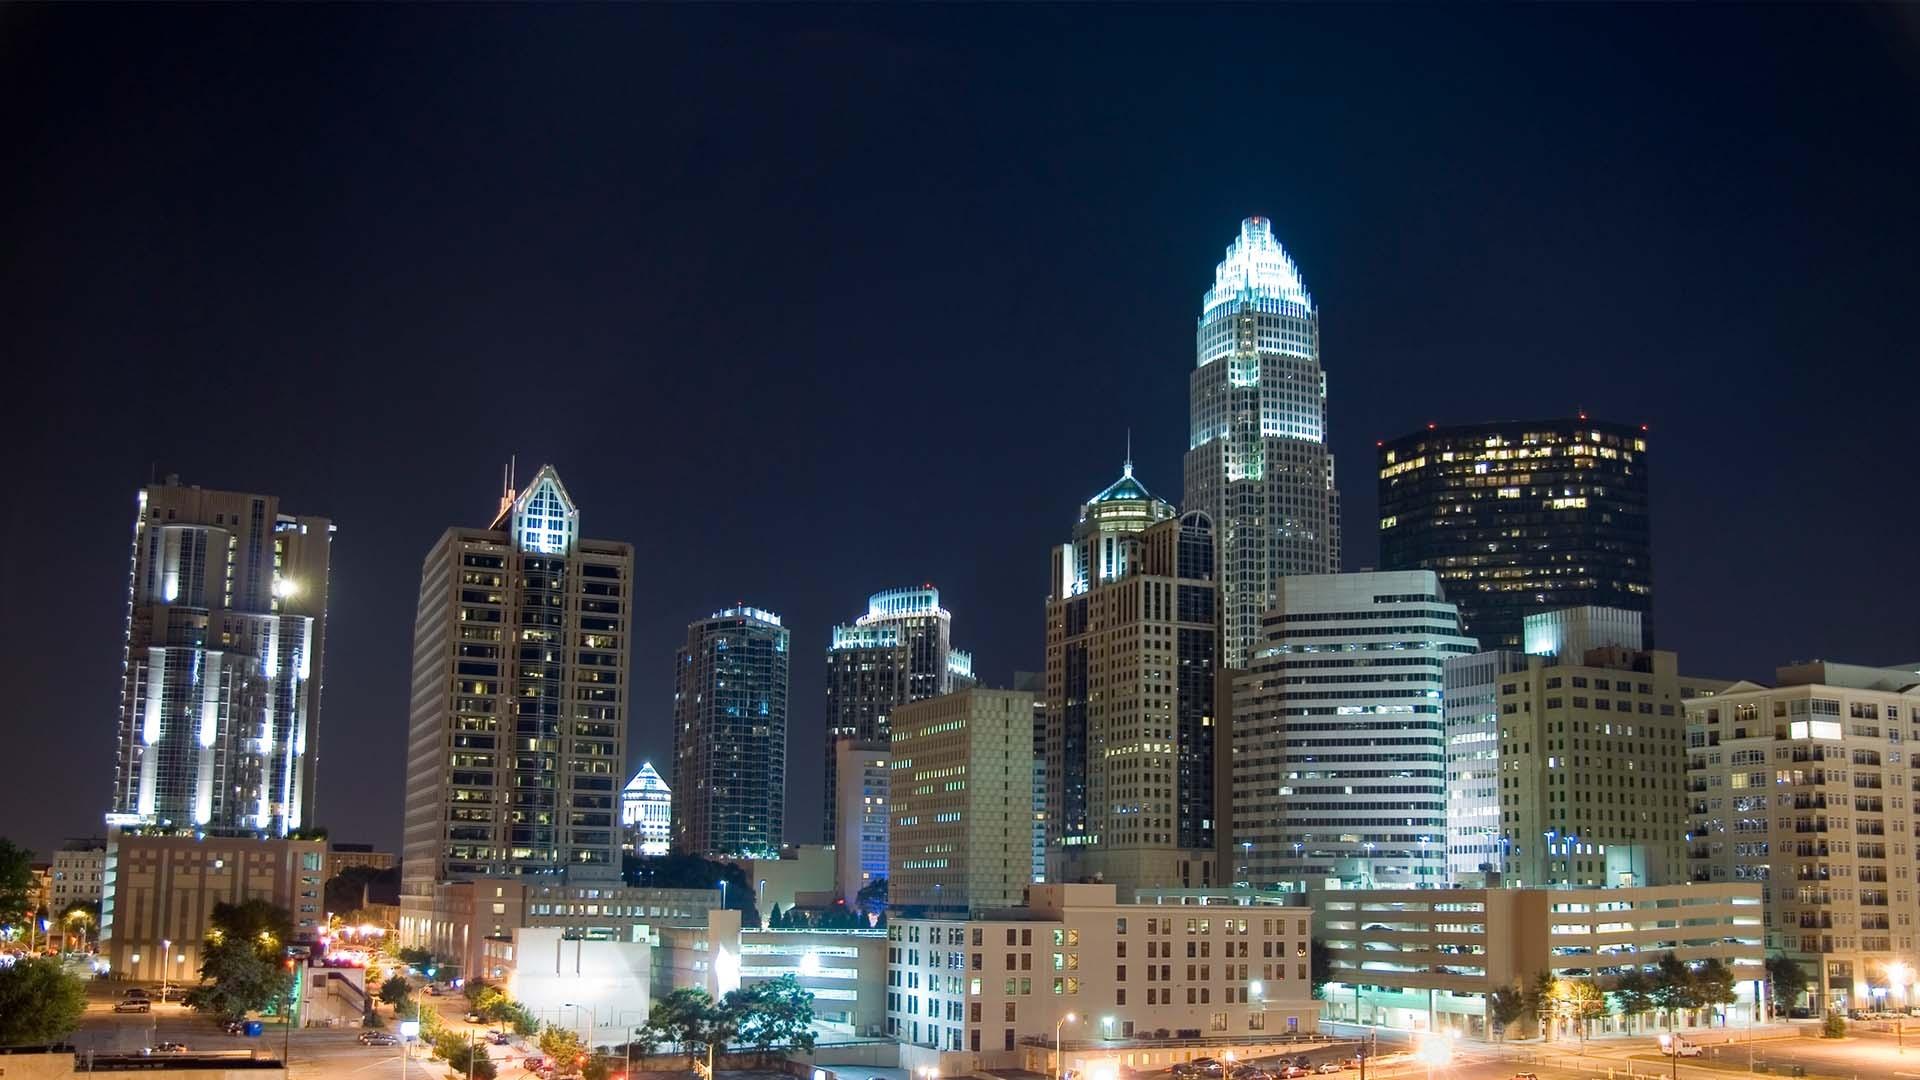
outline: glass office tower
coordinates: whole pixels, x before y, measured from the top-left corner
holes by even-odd
[[[1640,612],[1645,643],[1653,642],[1647,439],[1645,428],[1578,418],[1434,427],[1381,444],[1379,468],[1379,536],[1383,570],[1434,570],[1461,613],[1465,630],[1489,650],[1522,649],[1525,617],[1558,609],[1592,606]]]

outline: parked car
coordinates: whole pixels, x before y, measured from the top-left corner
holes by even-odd
[[[127,989],[123,995],[124,998],[130,1000],[150,1000],[149,992],[145,989],[140,987],[133,987]]]
[[[233,1019],[223,1023],[222,1028],[223,1032],[230,1036],[240,1036],[245,1034],[245,1021],[242,1019]]]
[[[485,1022],[483,1017],[476,1011],[469,1010],[465,1015],[465,1021],[470,1024],[477,1024]]]
[[[148,1053],[165,1053],[180,1054],[188,1052],[189,1048],[186,1044],[178,1042],[168,1041],[156,1044],[148,1049]]]
[[[1789,1009],[1788,1016],[1791,1019],[1812,1019],[1812,1013],[1810,1009],[1805,1007],[1794,1007]]]
[[[1341,1065],[1337,1062],[1330,1061],[1321,1063],[1314,1068],[1314,1072],[1321,1075],[1336,1074],[1341,1071]]]
[[[362,1033],[357,1040],[363,1045],[371,1047],[388,1047],[398,1045],[399,1041],[398,1037],[392,1033],[381,1031],[370,1031]]]
[[[151,1003],[144,999],[135,999],[129,998],[116,1003],[113,1011],[117,1013],[147,1013],[151,1011]]]
[[[1512,1080],[1538,1080],[1537,1074],[1529,1071],[1515,1073]]]
[[[1295,1080],[1308,1075],[1307,1067],[1294,1063],[1288,1063],[1280,1069],[1277,1075],[1283,1080]]]
[[[506,1046],[511,1044],[511,1038],[506,1032],[498,1031],[488,1033],[487,1040],[490,1044],[500,1046]]]

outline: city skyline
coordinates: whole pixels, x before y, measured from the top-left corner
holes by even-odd
[[[32,847],[97,831],[118,699],[129,491],[174,471],[211,489],[266,492],[335,524],[317,821],[338,837],[398,847],[412,619],[421,551],[495,493],[497,461],[552,461],[591,500],[595,533],[632,542],[646,583],[636,604],[627,770],[670,756],[670,655],[688,620],[746,598],[782,612],[794,637],[788,838],[819,835],[822,653],[850,598],[890,582],[938,581],[989,687],[1042,665],[1040,552],[1131,436],[1140,474],[1171,496],[1190,435],[1186,384],[1196,296],[1238,221],[1265,218],[1322,304],[1333,451],[1346,462],[1343,567],[1378,566],[1372,444],[1432,424],[1589,414],[1650,429],[1660,460],[1651,495],[1660,641],[1698,670],[1758,680],[1794,657],[1889,665],[1920,657],[1901,563],[1920,511],[1871,487],[1867,465],[1911,455],[1899,388],[1909,347],[1896,310],[1920,283],[1904,190],[1920,143],[1867,120],[1914,85],[1883,49],[1880,14],[1634,12],[1632,42],[1584,16],[1406,13],[1365,56],[1333,48],[1352,28],[1337,11],[1246,12],[1237,32],[1287,31],[1312,43],[1292,74],[1208,65],[1224,20],[1109,12],[1092,32],[1040,14],[1037,33],[1007,34],[1021,13],[994,10],[967,28],[926,10],[821,27],[807,11],[768,14],[768,42],[729,62],[710,46],[640,64],[630,49],[655,17],[686,38],[742,25],[740,12],[593,11],[504,82],[493,126],[426,122],[477,89],[463,61],[412,18],[360,11],[402,39],[410,71],[320,65],[316,83],[346,88],[344,102],[284,73],[308,28],[291,13],[38,11],[21,14],[22,61],[0,75],[30,169],[5,179],[12,250],[0,280],[19,308],[5,347],[37,416],[22,428],[17,515],[58,519],[57,544],[31,569],[11,567],[7,662],[20,730],[62,733],[26,742],[0,812]],[[1211,106],[1267,89],[1299,120],[1285,141],[1233,143],[1239,123]],[[673,117],[603,103],[664,97],[699,73],[754,77]],[[707,300],[750,281],[779,283],[761,313],[715,337]],[[136,92],[163,54],[207,75],[175,99]],[[1137,89],[1128,74],[1159,50],[1193,80]],[[482,52],[524,43],[522,15],[504,11],[477,32]],[[365,129],[313,121],[324,101],[369,116]],[[1624,48],[1648,77],[1625,90],[1607,80]],[[553,376],[538,417],[517,403],[534,377]],[[1403,49],[1459,65],[1395,73]],[[400,93],[428,93],[425,113],[391,108]],[[925,90],[970,87],[966,111]],[[1631,319],[1596,316],[1631,293]],[[232,50],[257,32],[275,49]],[[904,435],[888,453],[858,440]],[[1192,145],[1231,146],[1203,163]]]

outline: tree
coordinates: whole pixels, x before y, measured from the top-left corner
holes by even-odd
[[[424,971],[435,964],[435,957],[433,953],[425,948],[415,947],[401,947],[396,955],[403,964]]]
[[[813,995],[802,987],[792,974],[786,975],[729,992],[722,1000],[719,1008],[726,1020],[725,1026],[736,1032],[740,1040],[753,1047],[763,1058],[776,1047],[799,1048],[811,1053],[815,1046]]]
[[[197,1011],[217,1017],[238,1017],[287,999],[293,987],[293,973],[280,957],[264,953],[257,941],[228,937],[216,942],[211,939],[204,945],[200,970],[202,984],[189,992],[185,999],[187,1005]]]
[[[195,1010],[221,1017],[237,1017],[286,999],[293,986],[293,973],[284,958],[284,948],[292,935],[291,914],[265,900],[254,899],[235,904],[216,903],[210,915],[210,926],[202,949],[201,984],[187,995],[187,1004]]]
[[[1549,1037],[1554,1016],[1552,997],[1555,980],[1550,972],[1544,971],[1537,974],[1525,992],[1526,1011],[1534,1016],[1543,1038]]]
[[[35,906],[35,876],[31,868],[32,852],[14,845],[10,840],[0,837],[0,924],[15,925],[22,923]]]
[[[581,1074],[582,1080],[608,1080],[614,1074],[614,1060],[603,1054],[594,1054],[583,1067]]]
[[[1548,997],[1549,1009],[1557,1020],[1574,1025],[1583,1047],[1587,1036],[1590,1022],[1607,1014],[1606,998],[1591,982],[1571,979],[1555,979]]]
[[[699,889],[719,889],[722,881],[726,882],[724,907],[741,911],[741,924],[747,927],[758,927],[761,921],[754,899],[754,890],[740,865],[687,854],[671,853],[659,856],[624,855],[622,865],[623,877],[628,885],[664,888]]]
[[[1653,982],[1637,967],[1627,971],[1616,980],[1613,990],[1613,996],[1616,1010],[1626,1021],[1630,1033],[1633,1020],[1652,1009],[1654,1004],[1652,996]]]
[[[881,876],[872,880],[858,891],[856,901],[859,909],[871,916],[883,917],[888,907],[889,899],[889,882],[887,877]]]
[[[1776,953],[1768,958],[1765,962],[1770,994],[1777,1012],[1786,1013],[1797,1007],[1801,996],[1808,988],[1809,978],[1805,969],[1799,962],[1783,954]]]
[[[1663,1012],[1669,1031],[1675,1026],[1675,1012],[1697,1008],[1700,1004],[1692,971],[1670,951],[1661,957],[1653,974],[1651,995],[1654,1005]]]
[[[97,902],[85,901],[74,901],[59,915],[59,923],[66,934],[80,937],[81,948],[86,948],[89,932],[97,928],[99,924],[100,906]]]
[[[786,929],[785,915],[777,901],[770,911],[768,917],[768,929]]]
[[[712,1033],[716,1010],[709,994],[697,988],[680,988],[653,1002],[643,1032],[643,1037],[651,1043],[666,1042],[687,1054],[691,1068]]]
[[[394,975],[379,985],[378,996],[380,1001],[397,1008],[410,1000],[410,987],[404,976]]]
[[[1330,952],[1320,942],[1316,941],[1311,944],[1309,958],[1311,995],[1315,1000],[1324,999],[1326,984],[1332,980],[1332,961]]]
[[[59,1041],[78,1026],[87,1004],[85,987],[79,978],[68,973],[59,961],[46,958],[19,959],[10,967],[0,970],[0,1045],[51,1043]]]
[[[1693,973],[1693,983],[1698,1006],[1706,1006],[1717,1010],[1737,1000],[1736,977],[1730,967],[1723,961],[1717,958],[1710,958],[1700,963]],[[1721,1013],[1722,1023],[1725,1024],[1725,1015]]]
[[[1504,1037],[1505,1029],[1526,1014],[1528,1008],[1526,996],[1519,986],[1495,989],[1488,996],[1488,1006],[1491,1019],[1496,1029]]]
[[[434,1040],[434,1053],[448,1062],[453,1069],[472,1080],[493,1080],[497,1070],[487,1053],[484,1046],[474,1043],[472,1039],[443,1029]]]
[[[1845,1037],[1847,1029],[1847,1023],[1844,1017],[1837,1012],[1829,1012],[1823,1021],[1821,1034],[1823,1038],[1837,1039]]]
[[[549,1024],[540,1033],[538,1044],[541,1051],[555,1064],[555,1075],[565,1075],[582,1066],[586,1056],[584,1046],[579,1036],[571,1029]]]

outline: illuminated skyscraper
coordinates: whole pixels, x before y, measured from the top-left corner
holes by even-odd
[[[1048,877],[1071,882],[1093,875],[1123,887],[1202,887],[1216,884],[1214,783],[1217,647],[1214,530],[1205,513],[1177,515],[1170,504],[1151,495],[1133,475],[1129,461],[1121,478],[1083,505],[1070,542],[1055,549],[1047,619],[1046,689],[1047,829],[1051,847]]]
[[[1333,573],[1340,569],[1340,506],[1328,436],[1326,381],[1321,364],[1318,314],[1296,266],[1275,238],[1267,218],[1248,218],[1218,266],[1214,286],[1205,293],[1197,334],[1196,367],[1190,376],[1190,448],[1185,458],[1183,508],[1208,514],[1219,534],[1224,665],[1244,669],[1261,637],[1261,617],[1276,601],[1280,580],[1288,575]]]
[[[626,679],[632,610],[633,550],[627,543],[581,538],[579,512],[552,466],[545,466],[522,490],[507,490],[492,525],[484,529],[453,527],[444,532],[425,558],[414,637],[413,688],[406,791],[402,903],[404,926],[420,930],[432,917],[434,882],[496,876],[553,875],[618,879],[621,775],[624,769],[628,706]]]
[[[875,592],[869,599],[868,611],[850,624],[833,627],[828,650],[825,818],[825,842],[836,843],[838,828],[836,743],[843,739],[883,743],[889,738],[889,714],[898,706],[973,686],[971,654],[950,648],[951,613],[940,605],[939,591],[930,584]]]
[[[785,770],[789,677],[789,634],[777,614],[742,604],[689,624],[685,645],[679,650],[675,684],[673,850],[685,853],[724,858],[777,858],[784,839]]]
[[[1489,649],[1534,649],[1521,638],[1526,617],[1558,609],[1593,606],[1640,612],[1646,642],[1653,640],[1647,437],[1643,428],[1579,418],[1505,422],[1431,428],[1382,444],[1379,465],[1379,536],[1383,569],[1433,569],[1460,609],[1465,629]]]
[[[172,478],[141,490],[134,528],[116,773],[108,825],[173,827],[213,833],[283,835],[312,821],[332,527],[326,518],[282,515],[276,496],[188,488]]]
[[[645,763],[623,789],[621,803],[621,821],[624,834],[623,847],[638,854],[648,856],[666,855],[669,851],[671,835],[671,790],[649,760]]]

